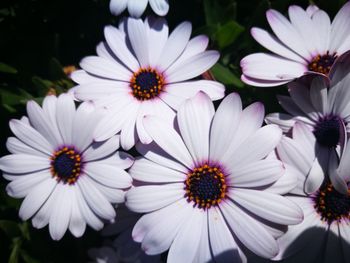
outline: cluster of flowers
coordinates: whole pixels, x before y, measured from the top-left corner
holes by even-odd
[[[15,136],[7,139],[7,149],[11,154],[0,158],[0,167],[5,178],[11,181],[6,189],[10,196],[24,199],[18,215],[24,220],[32,218],[33,227],[42,228],[48,225],[52,239],[60,240],[68,229],[76,238],[83,235],[87,225],[96,230],[102,229],[105,221],[113,222],[103,232],[119,235],[113,246],[139,249],[131,240],[141,243],[142,250],[148,255],[158,255],[167,251],[168,262],[246,262],[250,251],[262,258],[278,260],[290,256],[303,249],[317,252],[323,248],[322,257],[337,262],[349,262],[350,228],[350,197],[347,192],[350,175],[350,146],[346,143],[350,128],[350,63],[347,52],[350,48],[350,3],[345,4],[331,23],[327,14],[313,5],[304,10],[296,5],[289,8],[290,21],[275,10],[267,11],[267,19],[277,37],[261,29],[253,28],[252,35],[261,44],[276,54],[256,53],[242,59],[242,81],[255,86],[274,86],[288,83],[290,96],[279,96],[280,105],[289,113],[271,113],[265,118],[264,106],[260,103],[254,103],[243,109],[239,94],[232,93],[225,97],[216,110],[212,101],[222,99],[225,94],[225,86],[215,81],[194,79],[210,69],[219,60],[219,52],[207,50],[208,39],[204,34],[190,39],[191,25],[188,21],[179,25],[170,34],[166,19],[149,17],[144,20],[133,18],[141,16],[147,5],[147,0],[112,0],[110,5],[112,13],[118,15],[127,7],[132,17],[121,19],[118,27],[105,26],[105,41],[96,46],[97,55],[84,58],[80,64],[82,69],[72,73],[72,79],[79,84],[67,94],[46,97],[41,108],[34,100],[27,103],[28,117],[10,121],[10,127]],[[91,252],[98,258],[109,258],[109,262],[123,256],[125,261],[143,262],[160,260],[160,256],[148,257],[141,251],[136,256],[110,247]],[[165,15],[169,8],[167,0],[149,0],[151,6],[158,15]],[[135,146],[140,155],[135,159],[126,152],[118,151],[120,147],[127,151]],[[308,263],[316,259],[317,254],[308,252]],[[76,109],[75,101],[83,102]],[[113,205],[118,203],[117,214]]]

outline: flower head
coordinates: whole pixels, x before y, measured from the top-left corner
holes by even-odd
[[[110,9],[111,13],[117,16],[121,14],[125,9],[128,9],[129,14],[133,17],[139,18],[144,12],[147,6],[148,2],[152,8],[155,13],[160,16],[164,16],[168,13],[169,9],[169,5],[168,0],[111,0],[110,3]]]
[[[75,237],[82,237],[87,224],[99,231],[103,226],[103,220],[113,220],[116,212],[110,203],[123,203],[125,192],[131,185],[132,178],[124,170],[132,165],[133,159],[125,153],[116,151],[119,147],[119,139],[116,135],[106,141],[98,143],[93,141],[93,131],[102,114],[90,103],[84,103],[76,109],[72,97],[66,94],[57,97],[48,95],[44,100],[42,109],[35,101],[28,102],[27,107],[28,118],[24,117],[20,120],[10,120],[10,127],[15,136],[7,139],[7,147],[11,154],[0,158],[0,168],[3,172],[3,176],[10,181],[6,189],[9,195],[16,198],[25,198],[18,214],[24,221],[32,217],[33,227],[42,228],[49,224],[50,236],[56,240],[61,239],[68,228]]]
[[[133,237],[135,241],[142,242],[142,247],[148,255],[161,253],[169,249],[168,262],[192,262],[195,258],[199,262],[208,262],[214,260],[218,262],[232,261],[237,262],[245,261],[244,247],[265,258],[272,258],[279,252],[275,238],[284,232],[274,224],[283,225],[296,224],[302,221],[303,215],[297,206],[279,194],[286,189],[275,183],[284,177],[285,169],[280,161],[270,156],[281,139],[282,131],[275,125],[267,125],[261,129],[264,113],[263,105],[257,102],[242,110],[241,100],[237,94],[231,94],[222,102],[216,113],[213,104],[207,95],[200,93],[193,98],[186,100],[177,113],[178,132],[155,116],[145,116],[144,121],[145,128],[155,141],[148,145],[139,144],[135,147],[144,156],[136,160],[129,173],[139,183],[127,193],[127,207],[136,212],[145,213],[133,228]],[[294,183],[290,183],[289,189],[295,188]]]
[[[241,60],[241,65],[243,73],[242,80],[249,85],[258,86],[275,86],[287,83],[305,74],[314,73],[327,76],[331,74],[332,69],[337,60],[350,49],[350,38],[348,38],[350,31],[350,20],[349,16],[350,8],[350,4],[348,1],[338,13],[332,22],[327,14],[313,5],[304,10],[300,7],[294,5],[289,7],[289,20],[275,10],[267,10],[266,17],[276,37],[261,28],[252,28],[251,33],[257,42],[275,54],[258,53],[252,54],[247,56]]]
[[[222,98],[224,94],[224,86],[218,82],[205,80],[187,81],[198,76],[215,64],[219,57],[218,51],[206,51],[208,43],[208,37],[201,35],[190,40],[191,24],[187,22],[182,23],[169,35],[167,23],[164,19],[155,19],[149,18],[145,21],[129,18],[121,23],[119,29],[109,26],[105,28],[106,42],[100,44],[97,48],[98,56],[84,58],[79,65],[84,69],[73,73],[72,79],[81,85],[74,88],[74,94],[79,101],[92,100],[99,106],[108,108],[109,112],[97,127],[94,136],[95,140],[100,141],[107,139],[117,133],[121,132],[121,144],[124,149],[130,149],[139,138],[144,143],[150,143],[151,139],[143,127],[142,120],[143,116],[148,114],[157,115],[172,124],[177,109],[184,100],[194,95],[200,90],[204,91],[214,100]]]

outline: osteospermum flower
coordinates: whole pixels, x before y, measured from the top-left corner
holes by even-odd
[[[153,114],[161,117],[170,123],[174,121],[175,111],[186,98],[193,96],[200,90],[204,91],[214,100],[222,98],[224,94],[224,86],[218,82],[205,80],[187,81],[205,72],[216,63],[220,54],[216,51],[206,51],[209,39],[205,36],[199,36],[189,40],[191,33],[191,24],[187,22],[181,23],[169,36],[167,22],[163,19],[154,20],[150,18],[145,21],[129,18],[121,23],[119,29],[109,26],[105,28],[106,43],[100,44],[97,48],[98,56],[84,58],[80,64],[84,71],[73,72],[72,79],[80,84],[74,90],[75,97],[81,100],[93,100],[97,105],[107,107],[110,111],[97,127],[94,136],[95,140],[102,141],[121,131],[121,144],[124,149],[130,149],[139,138],[143,143],[151,143],[151,138],[143,128],[142,117],[147,114]]]
[[[350,38],[348,38],[350,31],[350,2],[347,2],[338,13],[332,23],[327,13],[313,5],[309,6],[306,11],[297,5],[290,6],[288,11],[290,21],[276,10],[267,10],[266,17],[276,37],[261,28],[252,28],[251,33],[255,40],[260,44],[275,54],[259,53],[251,54],[241,60],[241,65],[243,73],[242,80],[249,85],[258,86],[275,86],[287,83],[305,74],[312,73],[327,75],[331,73],[332,67],[338,59],[350,49]]]
[[[278,243],[280,250],[279,254],[273,259],[278,260],[290,257],[291,262],[336,262],[343,263],[348,262],[349,256],[348,252],[350,243],[350,227],[349,223],[350,215],[350,198],[348,194],[343,195],[336,190],[329,177],[333,176],[337,176],[337,170],[341,170],[340,174],[348,167],[349,161],[348,157],[345,158],[343,166],[335,163],[329,167],[325,177],[321,168],[316,170],[312,160],[315,158],[314,149],[314,145],[312,142],[312,134],[305,124],[298,122],[293,129],[293,139],[284,137],[277,149],[279,155],[283,162],[287,163],[294,168],[299,179],[299,183],[292,195],[287,195],[286,197],[299,205],[304,210],[304,221],[297,225],[289,226],[287,232],[278,239]],[[320,186],[311,193],[305,193],[304,184],[305,180],[310,182],[308,183]],[[349,156],[349,148],[346,148],[347,156]],[[319,178],[323,178],[320,185]],[[347,177],[349,170],[346,170]]]
[[[326,170],[330,159],[334,160],[338,159],[334,156],[332,157],[329,155],[337,155],[336,151],[341,152],[345,144],[350,128],[350,109],[349,105],[350,93],[349,87],[350,83],[350,73],[344,79],[340,81],[335,85],[328,88],[327,81],[324,77],[318,77],[313,80],[310,87],[301,80],[292,82],[288,85],[290,96],[278,96],[279,102],[288,114],[280,113],[274,113],[267,115],[266,122],[271,123],[278,124],[285,132],[289,132],[296,122],[302,122],[312,131],[313,135],[316,139],[317,145],[317,157]]]
[[[144,12],[147,6],[148,2],[152,8],[155,13],[160,16],[164,16],[168,13],[169,9],[169,5],[168,0],[111,0],[110,3],[110,9],[111,13],[117,16],[121,14],[125,9],[128,9],[129,14],[133,17],[140,17]]]
[[[125,190],[131,186],[131,177],[123,170],[130,167],[133,162],[132,158],[123,152],[115,152],[119,146],[119,139],[117,135],[104,142],[95,143],[92,136],[95,125],[101,117],[101,112],[94,110],[92,103],[84,103],[76,109],[71,96],[64,94],[59,97],[49,96],[44,99],[42,108],[33,101],[28,102],[27,107],[28,118],[10,121],[10,128],[16,137],[10,137],[7,142],[7,147],[11,154],[0,158],[0,168],[3,172],[3,176],[10,181],[6,189],[9,195],[16,198],[25,198],[20,208],[19,215],[23,221],[32,218],[33,227],[41,228],[49,224],[49,230],[52,238],[56,240],[60,239],[68,228],[74,236],[79,237],[83,235],[87,224],[97,230],[103,228],[103,220],[113,220],[116,212],[110,203],[122,203],[124,200]]]
[[[144,120],[145,127],[154,141],[151,145],[138,144],[137,149],[145,157],[137,159],[129,172],[138,183],[127,192],[126,204],[134,212],[145,213],[136,224],[133,230],[134,241],[141,242],[146,254],[152,255],[161,253],[169,249],[167,262],[237,262],[245,262],[246,258],[242,250],[244,246],[261,257],[272,258],[279,252],[275,238],[284,232],[277,226],[301,223],[303,216],[300,209],[293,203],[276,193],[279,189],[272,189],[270,185],[282,178],[285,172],[282,163],[275,159],[266,158],[274,149],[281,139],[282,131],[275,125],[267,125],[261,129],[264,113],[263,105],[259,103],[252,104],[242,111],[241,100],[237,94],[231,94],[222,102],[216,113],[210,98],[201,92],[193,98],[186,101],[180,108],[176,117],[180,134],[156,116],[146,116]]]

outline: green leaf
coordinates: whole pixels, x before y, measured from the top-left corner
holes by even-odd
[[[37,76],[34,76],[32,79],[32,81],[39,94],[45,96],[48,92],[49,90],[55,86],[54,83],[48,80],[45,80]]]
[[[0,72],[5,73],[12,74],[16,74],[18,71],[14,68],[4,63],[0,62]]]
[[[22,250],[20,252],[22,258],[25,263],[39,263],[41,262],[37,260],[30,256],[26,251]]]
[[[14,238],[13,241],[13,245],[11,253],[9,259],[9,263],[18,263],[19,261],[19,256],[20,250],[22,243],[21,239],[19,238]]]
[[[215,38],[218,43],[218,44],[221,49],[226,47],[232,44],[242,32],[246,29],[242,26],[233,20],[229,22],[220,27],[215,36]]]
[[[244,85],[238,77],[230,70],[222,65],[218,63],[211,69],[211,71],[216,79],[226,85],[233,85],[237,87],[238,88],[242,88]]]

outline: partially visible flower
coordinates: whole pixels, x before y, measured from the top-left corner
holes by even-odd
[[[350,33],[350,2],[347,2],[337,14],[332,23],[327,13],[313,5],[309,6],[305,12],[301,7],[293,5],[288,8],[289,20],[276,10],[268,10],[266,16],[275,36],[260,28],[252,28],[251,33],[257,42],[275,54],[259,53],[251,54],[241,60],[241,65],[243,73],[241,79],[247,84],[255,86],[278,86],[289,82],[305,74],[314,73],[327,76],[332,73],[332,68],[338,59],[350,49],[350,38],[348,37]]]
[[[316,167],[313,161],[315,157],[315,148],[312,140],[313,136],[309,129],[303,123],[299,122],[293,127],[293,139],[284,137],[277,149],[277,151],[282,161],[295,169],[295,174],[298,175],[299,181],[298,187],[293,192],[293,194],[286,195],[287,198],[296,203],[301,207],[304,213],[304,221],[296,225],[289,226],[287,232],[278,239],[278,244],[281,251],[273,260],[290,259],[282,262],[323,262],[328,263],[335,262],[343,263],[348,262],[349,254],[348,254],[350,242],[350,227],[349,223],[350,215],[350,195],[339,193],[335,188],[330,179],[335,173],[338,168],[338,164],[335,160],[325,173],[321,169]],[[305,180],[310,185],[317,185],[313,192],[309,193],[304,192]]]
[[[268,157],[281,140],[282,132],[276,125],[268,125],[261,128],[264,115],[264,106],[256,102],[243,110],[240,98],[237,94],[228,95],[220,105],[216,113],[212,102],[208,96],[200,92],[193,98],[186,100],[179,109],[177,115],[178,132],[171,126],[155,116],[145,116],[144,121],[145,128],[154,140],[152,144],[146,145],[138,144],[137,149],[144,156],[136,160],[129,172],[138,184],[127,192],[126,206],[137,213],[146,213],[137,222],[132,233],[135,241],[142,243],[142,247],[148,255],[159,254],[169,249],[167,262],[246,262],[246,257],[242,249],[247,249],[264,258],[272,258],[279,252],[276,238],[283,234],[283,226],[300,223],[303,218],[300,208],[280,195],[286,188],[279,185],[271,186],[284,177],[285,171],[283,164],[273,156]],[[292,181],[289,187],[296,187]]]
[[[303,122],[313,134],[316,140],[317,157],[326,170],[330,159],[336,160],[343,149],[350,131],[350,109],[349,105],[350,95],[350,73],[344,79],[340,81],[334,86],[328,88],[327,79],[321,76],[313,79],[310,87],[301,80],[294,81],[288,85],[290,96],[278,96],[279,102],[288,114],[280,113],[273,113],[266,116],[266,123],[278,124],[287,134],[297,122]]]
[[[76,109],[72,97],[66,94],[57,97],[49,96],[44,99],[42,109],[35,101],[29,101],[27,105],[28,118],[24,117],[20,120],[10,120],[10,127],[15,136],[7,139],[7,148],[11,154],[0,158],[0,167],[5,178],[11,181],[6,188],[7,192],[11,197],[20,198],[25,198],[20,208],[19,215],[24,221],[32,217],[33,227],[42,228],[48,224],[51,237],[56,240],[60,240],[68,228],[75,237],[81,237],[85,231],[86,224],[97,230],[102,229],[104,220],[113,220],[115,216],[115,211],[111,203],[123,203],[125,192],[131,185],[132,178],[124,170],[132,165],[133,159],[125,153],[116,151],[119,147],[119,136],[113,136],[107,141],[97,143],[93,141],[93,131],[96,124],[100,119],[102,113],[96,110],[91,103],[84,103]]]
[[[105,227],[102,231],[102,235],[106,238],[114,238],[114,241],[110,244],[106,244],[102,247],[97,249],[93,249],[89,251],[92,258],[96,260],[95,262],[100,263],[103,258],[103,262],[107,262],[142,263],[161,263],[160,256],[147,256],[141,248],[140,244],[135,242],[132,238],[132,229],[136,222],[140,219],[141,215],[130,211],[124,206],[119,206],[118,209],[117,222],[105,226]]]
[[[110,9],[111,13],[117,16],[121,14],[125,9],[128,9],[129,14],[133,17],[139,18],[144,12],[147,6],[148,2],[152,8],[155,13],[160,16],[164,16],[168,13],[169,9],[169,5],[168,0],[111,0],[110,3]]]
[[[166,20],[149,18],[145,21],[129,18],[121,22],[119,29],[109,26],[105,28],[106,43],[101,43],[97,48],[98,56],[85,57],[80,64],[83,69],[72,74],[72,79],[80,85],[73,89],[76,98],[83,101],[93,100],[98,106],[107,108],[109,112],[96,128],[94,135],[95,141],[102,141],[109,138],[120,131],[121,135],[121,146],[128,151],[139,138],[143,143],[148,143],[152,140],[143,127],[142,120],[143,116],[149,114],[156,115],[164,119],[169,123],[173,123],[175,112],[179,106],[185,99],[193,96],[200,90],[208,94],[211,99],[216,100],[223,97],[225,89],[223,85],[215,81],[203,80],[190,80],[200,75],[214,65],[219,58],[219,53],[215,51],[206,51],[208,44],[208,37],[201,35],[190,40],[191,30],[191,24],[187,22],[181,23],[170,35]]]

